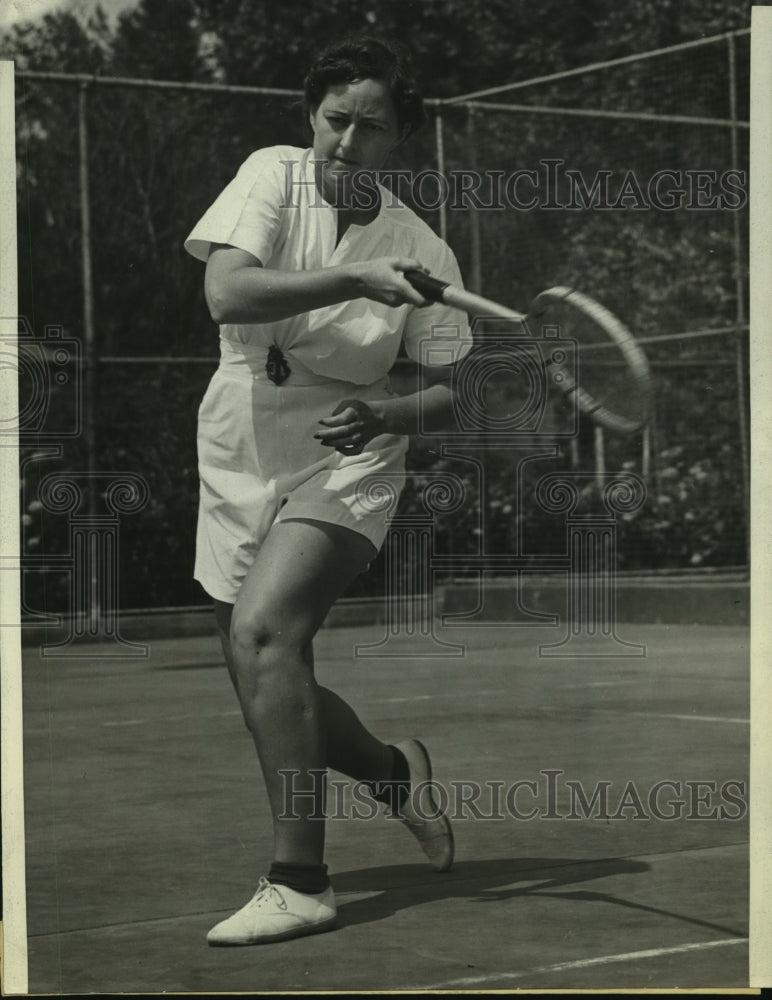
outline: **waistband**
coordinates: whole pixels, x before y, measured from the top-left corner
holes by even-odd
[[[267,375],[266,366],[268,361],[269,351],[267,347],[237,343],[220,337],[220,370],[228,374],[273,385],[277,384]],[[328,384],[338,381],[313,372],[299,361],[291,352],[282,352],[289,368],[289,373],[280,385],[308,386]]]

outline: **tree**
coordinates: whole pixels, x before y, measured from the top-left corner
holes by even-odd
[[[0,44],[21,69],[201,82],[214,81],[298,90],[312,53],[347,29],[410,38],[426,94],[448,97],[748,26],[749,4],[738,0],[611,0],[461,3],[444,0],[329,0],[323,5],[291,0],[144,0],[111,25],[99,9],[87,20],[61,13],[12,29]],[[99,354],[213,356],[218,335],[203,302],[201,265],[185,256],[181,242],[251,149],[278,142],[303,143],[302,116],[294,98],[208,94],[93,84],[87,90],[93,267]],[[521,308],[546,285],[573,283],[606,302],[640,334],[732,323],[736,309],[729,211],[536,210],[480,212],[484,292]],[[196,483],[194,443],[195,409],[210,371],[204,364],[99,367],[98,425],[99,466],[127,468],[147,476],[152,498],[146,510],[126,523],[125,598],[129,604],[184,603],[198,599],[186,568],[193,541]],[[685,368],[658,378],[663,402],[653,460],[677,475],[624,530],[620,553],[630,567],[646,557],[662,566],[698,557],[705,564],[738,561],[736,541],[710,523],[742,518],[731,380],[713,397],[704,390],[704,369]],[[19,77],[17,91],[20,298],[22,310],[38,331],[51,322],[82,335],[81,255],[77,87]],[[629,170],[644,181],[660,168],[723,170],[729,163],[728,130],[493,111],[475,115],[476,139],[469,137],[465,108],[444,108],[446,169],[467,169],[475,154],[480,170],[540,169],[545,157],[560,159],[590,182],[598,170],[609,169],[617,182]],[[728,117],[726,43],[501,94],[500,102]],[[505,455],[491,456],[491,528],[502,551],[512,531],[507,499],[512,471]],[[725,378],[734,344],[715,339],[649,349],[653,357],[714,361]],[[402,164],[416,171],[437,166],[433,129],[412,138]],[[469,211],[448,212],[449,240],[469,273]],[[537,510],[521,512],[531,536],[546,545],[553,527]],[[439,527],[444,542],[455,547],[474,541],[461,523]],[[437,455],[420,447],[413,452],[414,468],[433,468]],[[71,468],[84,465],[83,441],[75,441],[64,456]],[[609,461],[620,467],[630,458],[623,445],[609,444]],[[747,67],[747,39],[737,39],[741,82]],[[639,523],[650,529],[658,545],[644,547]],[[168,565],[180,567],[171,595]],[[55,551],[52,525],[45,536]],[[436,211],[423,215],[436,226]]]

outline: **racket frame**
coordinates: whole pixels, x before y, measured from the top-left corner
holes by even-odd
[[[628,435],[641,430],[649,420],[651,410],[652,384],[650,368],[644,352],[629,329],[610,311],[588,295],[564,286],[556,286],[542,292],[533,299],[527,313],[523,314],[491,300],[417,270],[404,271],[405,277],[418,292],[431,301],[438,301],[466,312],[473,316],[490,316],[520,323],[530,335],[528,320],[537,318],[553,303],[568,305],[598,325],[609,339],[610,343],[618,348],[631,374],[641,401],[641,415],[636,420],[615,412],[596,399],[580,385],[574,373],[548,359],[544,361],[545,366],[553,365],[553,382],[562,394],[574,397],[580,410],[597,424],[613,432]]]

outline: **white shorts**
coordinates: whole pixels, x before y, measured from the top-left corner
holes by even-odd
[[[383,435],[371,440],[361,455],[343,455],[312,437],[320,430],[318,419],[329,415],[344,398],[375,400],[392,394],[386,379],[367,386],[325,379],[302,368],[289,356],[292,375],[279,387],[265,375],[266,350],[222,342],[222,360],[207,389],[198,414],[198,449],[200,496],[194,576],[212,598],[234,604],[241,584],[273,522],[295,519],[309,519],[341,525],[365,535],[378,550],[383,543],[395,503],[384,502],[384,491],[367,489],[375,481],[366,479],[376,474],[396,499],[404,484],[404,458],[409,440],[404,436]]]

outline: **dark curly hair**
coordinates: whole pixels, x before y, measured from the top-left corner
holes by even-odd
[[[350,37],[326,47],[314,61],[304,81],[304,109],[307,115],[318,107],[331,85],[367,79],[383,80],[389,88],[400,126],[409,125],[408,135],[414,132],[427,120],[422,98],[418,92],[409,54],[402,46],[366,35]]]

